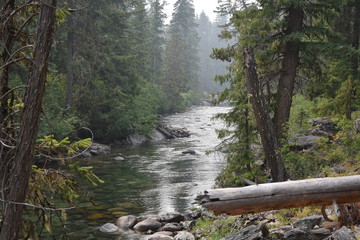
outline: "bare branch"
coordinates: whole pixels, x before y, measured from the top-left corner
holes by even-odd
[[[46,211],[61,211],[68,210],[76,208],[75,206],[67,208],[49,208],[41,206],[31,204],[27,203],[22,203],[0,199],[0,202],[6,203],[8,204],[21,205],[30,207],[43,210]]]
[[[26,85],[21,85],[17,86],[11,89],[2,96],[0,97],[0,101],[1,100],[6,96],[12,92],[20,88],[26,88]]]

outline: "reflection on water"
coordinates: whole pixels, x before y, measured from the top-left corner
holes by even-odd
[[[188,138],[165,140],[148,143],[137,146],[114,146],[111,154],[87,160],[87,164],[94,166],[95,172],[105,183],[93,189],[92,197],[95,205],[84,202],[78,204],[79,208],[69,212],[68,230],[71,234],[71,239],[76,239],[80,237],[84,240],[97,239],[122,239],[117,235],[104,234],[98,231],[98,227],[107,222],[114,222],[118,217],[129,214],[136,215],[149,215],[174,211],[183,213],[192,208],[195,195],[213,186],[214,180],[221,168],[222,162],[222,155],[206,155],[206,151],[213,150],[219,141],[214,130],[224,127],[219,120],[210,120],[216,113],[225,112],[229,108],[221,107],[195,107],[188,112],[165,117],[164,121],[175,127],[186,127],[192,135]],[[185,155],[181,152],[188,149],[196,150],[196,155]],[[118,161],[114,159],[121,154],[126,159]]]

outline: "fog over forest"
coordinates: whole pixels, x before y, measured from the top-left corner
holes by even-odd
[[[359,238],[360,208],[360,52],[360,0],[171,0],[156,0],[0,0],[0,240],[39,239],[153,239],[234,239],[246,232],[247,226],[260,231],[248,238],[285,239],[292,234],[300,234],[302,239],[336,239],[338,230],[347,235],[342,239],[356,239],[355,232]],[[193,209],[194,194],[205,193],[200,199],[203,207],[219,207],[215,213],[244,214],[233,218],[222,215],[218,218],[202,210]],[[306,224],[306,229],[296,229],[291,221],[314,213],[316,223]],[[338,220],[329,222],[326,205],[331,205],[336,209]],[[201,10],[200,3],[216,8],[216,13]],[[172,230],[169,236],[156,236],[155,231]],[[299,190],[289,191],[288,179],[297,186]],[[247,200],[242,191],[247,184],[250,191]],[[270,214],[247,214],[277,209]],[[203,191],[211,187],[224,188],[218,191]],[[271,190],[275,186],[284,186],[283,191]],[[306,183],[309,177],[314,185],[310,188]]]

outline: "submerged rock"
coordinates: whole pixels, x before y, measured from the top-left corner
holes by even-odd
[[[112,233],[118,231],[118,227],[114,224],[110,223],[108,223],[104,224],[103,226],[101,226],[99,230],[102,232],[107,233]]]

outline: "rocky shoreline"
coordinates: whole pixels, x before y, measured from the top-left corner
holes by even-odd
[[[221,238],[221,240],[357,240],[355,233],[359,234],[360,228],[356,227],[349,228],[345,226],[339,227],[336,222],[329,222],[324,220],[323,216],[315,215],[295,220],[289,224],[283,225],[277,220],[273,211],[260,214],[253,214],[235,217],[234,222],[241,222],[238,226],[233,227],[234,233],[230,232],[228,236]],[[197,210],[187,214],[172,213],[168,213],[147,217],[136,217],[131,215],[118,218],[115,223],[107,223],[100,227],[99,231],[111,234],[121,233],[130,236],[128,239],[150,240],[212,240],[205,237],[207,233],[203,229],[195,227],[197,221],[204,219],[212,219],[214,232],[221,227],[218,221],[228,218],[226,215],[216,216],[206,211],[201,211]]]

